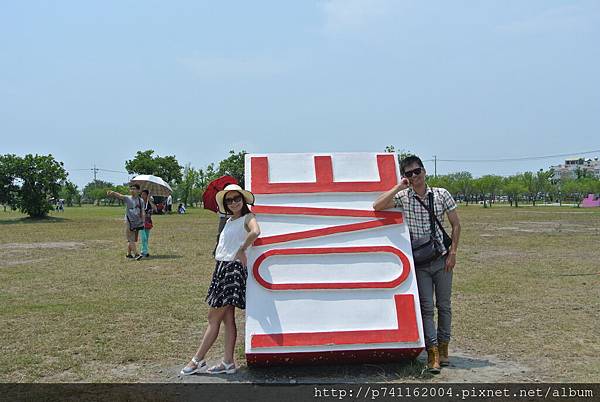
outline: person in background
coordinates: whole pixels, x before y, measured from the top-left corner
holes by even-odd
[[[165,210],[167,214],[171,212],[172,210],[172,208],[173,200],[171,195],[169,195],[166,200],[165,206]]]
[[[250,212],[248,205],[254,204],[254,195],[238,186],[232,184],[216,194],[217,203],[221,212],[230,215],[220,235],[215,257],[216,265],[206,299],[209,305],[208,320],[208,325],[198,350],[191,360],[181,371],[182,376],[206,372],[213,374],[232,374],[236,372],[236,368],[233,357],[237,335],[237,328],[235,320],[235,308],[245,309],[246,303],[246,296],[247,262],[246,251],[260,235],[260,228],[254,215]],[[224,356],[221,363],[208,369],[205,359],[206,354],[216,340],[222,321],[225,325],[225,339]]]
[[[178,206],[178,214],[184,214],[186,212],[186,208],[185,208],[184,204],[180,203]]]
[[[123,201],[126,207],[125,222],[125,233],[128,245],[126,258],[140,260],[143,256],[137,253],[137,247],[136,243],[138,242],[139,232],[144,229],[145,211],[144,213],[143,202],[140,196],[140,186],[137,184],[133,184],[129,186],[130,192],[129,196],[121,194],[111,190],[107,191],[107,196],[117,198]]]
[[[144,203],[145,218],[144,223],[144,228],[141,232],[141,255],[144,257],[149,257],[148,244],[151,229],[153,228],[152,214],[157,212],[156,206],[152,198],[149,194],[148,190],[144,189],[141,194],[141,197]]]

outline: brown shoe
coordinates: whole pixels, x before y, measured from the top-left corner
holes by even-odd
[[[440,342],[438,346],[439,352],[439,354],[440,366],[444,367],[449,365],[448,347],[449,343],[447,342]]]
[[[440,358],[438,348],[437,346],[433,346],[428,349],[427,350],[428,356],[427,369],[430,373],[435,374],[441,373],[440,372]]]

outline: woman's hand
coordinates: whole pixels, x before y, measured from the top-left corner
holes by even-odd
[[[240,262],[245,268],[247,265],[247,257],[244,250],[241,247],[236,254],[235,257],[236,260],[240,261]]]

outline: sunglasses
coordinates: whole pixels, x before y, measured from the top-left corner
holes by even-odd
[[[406,171],[404,175],[407,178],[409,178],[413,176],[413,175],[417,175],[421,174],[422,170],[422,168],[420,167],[415,169],[414,169],[410,171]]]
[[[232,198],[225,198],[225,202],[227,205],[231,205],[231,204],[240,202],[242,200],[242,196],[239,195]]]

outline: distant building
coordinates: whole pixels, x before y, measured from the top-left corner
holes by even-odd
[[[595,177],[600,178],[600,162],[597,157],[593,159],[577,158],[566,159],[564,164],[557,165],[550,168],[554,170],[553,180],[570,179],[577,178],[577,170],[579,169],[591,173]]]

